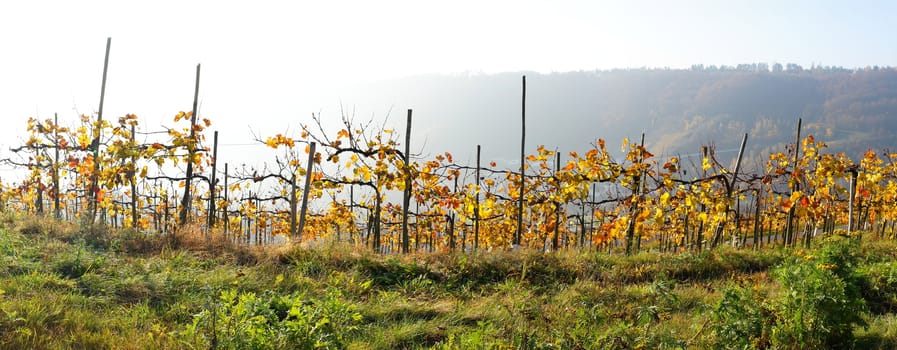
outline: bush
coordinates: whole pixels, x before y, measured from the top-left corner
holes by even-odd
[[[723,296],[717,305],[712,317],[713,324],[712,331],[716,336],[717,342],[713,344],[715,349],[744,349],[767,348],[769,344],[769,335],[766,328],[768,322],[773,320],[773,313],[764,300],[764,296],[749,288],[740,286],[726,288],[723,292]]]
[[[847,348],[852,346],[854,339],[853,330],[855,326],[864,325],[865,303],[860,291],[861,280],[855,270],[858,247],[856,242],[845,239],[835,239],[825,242],[817,251],[806,254],[800,252],[773,271],[773,276],[783,289],[771,298],[742,286],[731,287],[725,291],[713,314],[713,330],[717,348],[764,348],[770,346],[774,348],[797,349]]]
[[[259,296],[254,293],[239,293],[235,290],[223,291],[217,305],[196,315],[192,324],[181,334],[198,347],[205,347],[229,349],[287,349],[344,348],[346,335],[357,330],[362,317],[359,313],[355,311],[355,306],[344,302],[341,293],[336,290],[329,290],[326,297],[322,300],[310,301],[302,294],[280,296],[268,291]]]
[[[865,324],[861,316],[865,313],[865,304],[858,292],[858,287],[848,279],[842,278],[836,271],[849,272],[842,267],[836,267],[832,264],[826,264],[824,259],[818,262],[811,260],[807,261],[792,262],[775,271],[776,278],[784,287],[783,295],[775,302],[779,317],[771,331],[774,342],[785,348],[807,349],[836,348],[844,348],[853,343],[853,326]]]

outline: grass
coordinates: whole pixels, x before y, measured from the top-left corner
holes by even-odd
[[[255,249],[227,244],[219,237],[207,237],[191,227],[176,235],[163,237],[97,227],[84,228],[48,219],[3,215],[0,226],[0,349],[95,349],[250,348],[449,349],[705,348],[715,347],[727,320],[715,316],[725,293],[733,288],[752,290],[765,297],[759,305],[773,310],[787,293],[773,272],[790,261],[802,262],[818,248],[807,252],[777,249],[756,252],[729,248],[682,254],[641,253],[630,257],[569,251],[546,253],[528,251],[460,254],[442,253],[383,256],[337,244],[311,249],[295,246]],[[856,276],[864,298],[866,326],[854,326],[852,346],[859,348],[897,348],[897,264],[897,242],[867,239],[856,251]]]

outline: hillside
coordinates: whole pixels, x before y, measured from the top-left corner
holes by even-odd
[[[894,239],[866,235],[862,241],[837,237],[821,240],[810,250],[767,249],[760,252],[730,249],[670,254],[644,253],[628,257],[606,253],[567,251],[544,253],[528,251],[464,254],[377,255],[335,244],[313,249],[289,246],[260,249],[230,245],[216,236],[210,240],[186,230],[171,236],[145,235],[99,227],[81,229],[71,224],[4,213],[0,233],[0,340],[1,349],[208,348],[304,349],[309,348],[394,349],[433,348],[445,349],[708,348],[755,347],[798,348],[894,348],[897,344],[897,289]]]
[[[521,75],[527,75],[527,143],[533,148],[540,144],[563,151],[582,149],[600,137],[615,145],[624,137],[636,139],[645,131],[647,146],[656,154],[696,153],[701,145],[714,144],[720,151],[736,148],[743,133],[750,133],[748,159],[757,159],[794,141],[797,119],[803,118],[803,135],[810,134],[828,142],[834,152],[845,151],[855,158],[867,149],[895,148],[893,141],[897,127],[897,70],[891,68],[860,70],[825,68],[758,72],[731,68],[724,70],[703,68],[688,70],[643,69],[545,74],[521,73],[416,76],[370,84],[344,94],[342,100],[359,109],[381,115],[390,110],[396,123],[404,124],[404,107],[415,109],[415,146],[427,152],[449,151],[461,155],[470,155],[476,144],[482,144],[486,158],[512,163],[519,148]]]

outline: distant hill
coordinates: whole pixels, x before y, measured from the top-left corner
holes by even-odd
[[[430,154],[449,151],[470,157],[477,143],[484,145],[484,158],[512,164],[519,149],[521,75],[527,75],[527,149],[534,150],[539,143],[564,152],[585,149],[598,138],[606,139],[609,145],[617,145],[624,136],[636,141],[644,131],[648,148],[657,155],[687,154],[697,152],[702,144],[713,144],[721,154],[736,148],[744,132],[749,134],[747,159],[757,159],[794,141],[798,117],[803,119],[802,135],[812,134],[830,144],[830,151],[845,151],[855,158],[867,149],[897,148],[897,68],[850,70],[836,68],[792,69],[775,72],[753,68],[698,68],[688,70],[644,69],[544,74],[522,73],[417,76],[369,84],[353,91],[358,96],[346,96],[344,100],[381,111],[393,106],[392,122],[403,126],[405,108],[414,108],[414,147]]]

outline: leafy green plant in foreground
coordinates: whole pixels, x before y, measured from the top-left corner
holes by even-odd
[[[713,315],[715,323],[712,328],[716,338],[718,348],[766,348],[805,349],[846,348],[852,346],[854,340],[853,327],[866,325],[863,317],[866,313],[865,301],[860,293],[861,280],[855,270],[858,242],[845,239],[832,239],[817,250],[807,253],[800,252],[773,271],[774,278],[781,286],[781,290],[776,294],[767,295],[755,289],[742,286],[732,287],[726,290]]]
[[[356,331],[362,318],[353,305],[343,301],[341,292],[332,289],[327,292],[326,298],[312,300],[302,294],[282,296],[267,291],[259,295],[251,292],[223,291],[216,305],[194,316],[193,322],[182,334],[191,344],[226,349],[294,349],[341,348],[345,347],[346,336]]]

